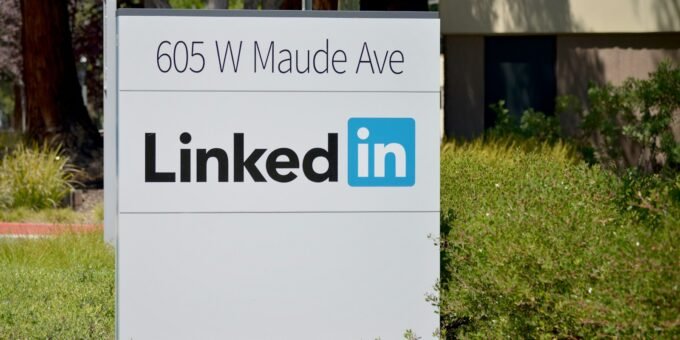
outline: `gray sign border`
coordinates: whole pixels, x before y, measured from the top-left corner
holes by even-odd
[[[152,9],[130,8],[121,8],[117,10],[117,16],[177,16],[200,17],[272,17],[283,18],[287,17],[294,18],[367,18],[390,19],[439,19],[439,12],[391,11],[323,11],[319,10],[315,11],[285,10],[206,10],[184,9]]]
[[[119,72],[118,17],[133,16],[144,16],[148,17],[161,16],[190,17],[229,17],[282,18],[297,18],[376,19],[439,19],[439,12],[387,11],[348,11],[294,10],[209,10],[187,9],[155,9],[133,8],[116,8],[118,1],[112,0],[105,0],[105,6],[109,13],[115,10],[115,18],[104,18],[104,24],[106,28],[108,22],[113,22],[112,36],[108,37],[114,41],[109,41],[109,55],[104,51],[105,57],[115,57],[114,62],[104,62],[105,67],[110,67],[107,71],[110,85],[110,90],[105,79],[105,94],[113,94],[107,98],[114,117],[106,119],[103,125],[105,133],[105,144],[110,147],[104,149],[111,153],[111,147],[115,147],[115,152],[104,165],[105,172],[115,173],[114,176],[105,177],[104,181],[115,187],[115,194],[110,193],[113,188],[109,187],[109,195],[105,192],[105,208],[113,205],[116,209],[104,209],[109,211],[104,220],[105,225],[109,224],[109,231],[112,235],[107,236],[105,227],[104,236],[105,241],[113,243],[115,253],[115,285],[114,338],[119,340],[119,248],[118,217],[120,213],[118,202],[119,198],[118,127],[118,109],[119,93],[118,80]],[[434,211],[411,211],[407,213],[434,213],[440,210]],[[103,39],[107,41],[107,34]]]

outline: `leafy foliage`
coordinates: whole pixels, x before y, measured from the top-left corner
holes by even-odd
[[[667,181],[626,182],[598,166],[590,166],[574,158],[568,147],[550,144],[525,146],[521,140],[513,142],[486,139],[470,143],[445,145],[442,150],[441,183],[442,234],[441,239],[442,273],[439,298],[434,300],[440,305],[443,337],[498,338],[580,338],[603,337],[672,338],[680,332],[677,317],[680,313],[680,295],[677,284],[680,279],[680,250],[677,245],[679,234],[680,201],[674,198],[678,189],[666,190]],[[636,205],[631,211],[627,206]]]
[[[71,0],[69,6],[72,41],[76,66],[84,71],[85,76],[84,80],[87,87],[87,98],[84,98],[88,104],[88,111],[90,115],[94,120],[98,127],[102,127],[103,110],[103,1],[101,0]]]
[[[666,174],[656,174],[648,175],[642,174],[638,171],[629,168],[621,177],[621,185],[617,201],[622,211],[628,212],[637,221],[645,224],[653,228],[661,227],[666,223],[670,227],[675,227],[680,226],[680,211],[674,208],[680,207],[680,173],[676,173],[674,176]]]
[[[205,4],[203,0],[169,0],[169,3],[172,8],[178,8],[199,9],[204,8]]]
[[[0,209],[2,209],[8,207],[12,204],[12,198],[11,193],[8,187],[4,185],[0,185]]]
[[[20,145],[0,162],[0,186],[4,192],[8,193],[9,203],[5,202],[5,206],[14,207],[27,207],[33,209],[53,208],[58,206],[62,200],[72,189],[72,182],[76,171],[68,163],[68,158],[63,155],[58,147],[52,148],[45,144],[41,146],[35,145],[31,147]]]
[[[560,139],[560,129],[558,120],[552,116],[548,116],[541,112],[530,108],[523,112],[519,122],[516,121],[507,108],[504,99],[489,107],[496,113],[497,117],[496,125],[486,133],[493,138],[504,137],[518,137],[526,139],[534,139],[538,141],[554,143]]]
[[[665,168],[680,169],[680,137],[673,136],[672,125],[680,122],[680,67],[665,62],[660,64],[657,70],[650,75],[649,79],[642,80],[630,78],[619,87],[609,84],[602,86],[591,86],[588,92],[589,104],[587,109],[581,111],[584,144],[590,147],[595,159],[607,167],[621,170],[633,165],[644,172],[660,172]],[[627,159],[622,146],[630,141],[639,149],[640,156],[635,159]]]
[[[21,15],[19,9],[19,0],[4,0],[0,2],[0,79],[19,79],[21,74]]]

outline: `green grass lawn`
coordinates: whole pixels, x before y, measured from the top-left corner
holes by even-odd
[[[574,158],[568,147],[475,142],[462,145],[448,145],[442,149],[442,240],[442,275],[439,302],[445,337],[499,338],[504,337],[558,338],[599,337],[680,338],[680,199],[675,196],[680,190],[680,177],[649,188],[625,181],[597,167],[588,166]],[[101,232],[39,239],[0,239],[0,338],[112,338],[114,329],[114,251],[103,243]]]
[[[114,299],[114,254],[113,249],[104,244],[102,233],[98,232],[75,235],[64,235],[53,238],[29,239],[0,239],[0,339],[26,339],[33,338],[52,339],[113,338],[115,310]]]

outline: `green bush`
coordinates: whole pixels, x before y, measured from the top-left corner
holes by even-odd
[[[589,166],[574,158],[569,148],[561,144],[540,146],[486,140],[463,144],[446,144],[441,155],[442,271],[439,300],[443,333],[446,338],[462,337],[481,338],[554,338],[609,337],[671,338],[679,336],[680,295],[678,284],[680,280],[680,249],[677,244],[680,234],[678,201],[672,198],[675,193],[653,195],[659,183],[628,183],[597,166]],[[652,217],[627,209],[626,190],[637,193],[644,186],[640,197],[656,197],[649,210],[655,213]],[[648,222],[657,218],[656,227]]]
[[[532,139],[536,141],[553,143],[558,141],[561,137],[559,122],[554,116],[548,116],[541,112],[530,108],[524,111],[518,121],[512,116],[507,108],[504,99],[489,107],[496,113],[497,117],[496,123],[494,127],[487,131],[486,136],[493,138],[513,138]]]
[[[602,86],[593,86],[589,87],[587,109],[581,110],[583,135],[581,139],[589,147],[596,160],[605,166],[621,170],[632,166],[646,172],[660,172],[666,168],[680,170],[680,144],[672,131],[673,122],[680,122],[680,67],[667,62],[660,64],[656,71],[650,74],[648,79],[642,80],[630,78],[619,87],[609,84]],[[642,151],[642,155],[636,159],[631,160],[624,157],[622,146],[630,142]]]
[[[12,151],[15,147],[23,142],[23,136],[19,133],[7,131],[0,131],[0,159],[5,158],[3,157]]]
[[[11,207],[27,207],[33,209],[56,208],[71,190],[75,171],[68,163],[68,158],[61,153],[60,148],[53,148],[46,145],[29,147],[20,145],[3,159],[0,164],[0,188],[0,193],[4,192],[5,198],[5,205]]]
[[[8,207],[12,205],[11,193],[8,186],[3,184],[4,183],[0,182],[0,211],[7,208]],[[2,179],[1,175],[0,177],[0,181]]]
[[[674,176],[670,174],[656,174],[646,175],[630,168],[626,173],[621,176],[621,184],[617,201],[622,211],[629,213],[635,220],[654,228],[661,227],[671,228],[680,226],[680,205],[680,173],[676,173]]]

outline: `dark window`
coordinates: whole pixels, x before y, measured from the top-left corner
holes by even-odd
[[[504,37],[485,37],[485,129],[494,126],[496,121],[496,114],[489,108],[489,104],[494,104],[501,100],[505,100],[510,113],[518,119],[524,110],[531,108],[551,115],[554,110],[556,91],[555,64],[556,56],[556,44],[554,36],[508,36]]]

